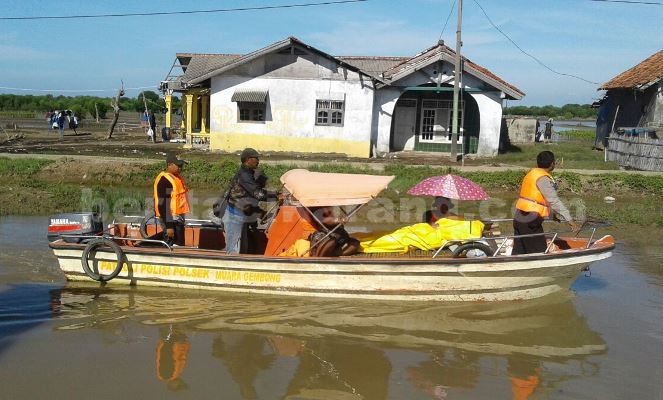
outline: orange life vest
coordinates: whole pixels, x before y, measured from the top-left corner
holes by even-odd
[[[542,177],[546,176],[553,180],[551,174],[544,169],[540,168],[534,168],[527,173],[522,182],[519,197],[516,203],[516,208],[525,212],[536,212],[542,217],[546,217],[550,215],[550,208],[548,203],[536,185],[537,180]]]
[[[160,340],[157,346],[156,353],[156,362],[157,376],[160,380],[171,381],[179,377],[185,367],[190,346],[189,342],[177,342],[171,343]],[[166,350],[170,350],[170,354],[164,354],[164,359],[162,359],[162,352],[165,352]]]
[[[190,211],[189,203],[187,197],[188,189],[185,184],[183,179],[168,172],[163,171],[157,176],[154,182],[153,193],[155,202],[154,207],[156,216],[160,217],[159,208],[159,197],[157,191],[158,184],[162,177],[166,178],[171,183],[172,187],[170,208],[173,215],[184,215]]]

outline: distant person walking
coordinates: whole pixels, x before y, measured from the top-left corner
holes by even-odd
[[[53,126],[53,120],[52,122],[53,114],[53,110],[49,110],[46,114],[46,119],[48,126],[48,128],[49,134],[51,130],[52,132]]]
[[[78,119],[73,112],[68,112],[68,125],[69,129],[73,130],[75,135],[77,135]]]
[[[155,113],[152,111],[149,116],[149,129],[151,130],[152,134],[150,135],[153,142],[156,142],[156,138],[157,126]]]
[[[549,118],[545,125],[544,132],[544,142],[550,142],[551,140],[553,129],[553,119]]]
[[[64,111],[60,111],[57,118],[57,122],[59,130],[60,140],[63,140],[64,134],[66,115]]]

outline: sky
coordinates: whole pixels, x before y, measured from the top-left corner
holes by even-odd
[[[157,91],[159,82],[167,76],[178,52],[246,54],[292,35],[310,45],[333,55],[411,56],[435,44],[441,37],[449,47],[455,48],[457,8],[455,0],[368,0],[361,2],[293,8],[214,13],[97,18],[0,20],[0,94],[32,94],[114,96],[123,80],[127,96],[134,97],[143,90]],[[584,0],[463,0],[462,54],[527,93],[522,100],[509,102],[508,106],[589,103],[601,97],[600,85],[663,48],[663,0],[657,5],[631,4]],[[60,0],[53,2],[34,0],[4,0],[0,18],[170,12],[314,3],[326,0],[256,0],[138,1]],[[550,70],[577,76],[583,80],[555,73]]]

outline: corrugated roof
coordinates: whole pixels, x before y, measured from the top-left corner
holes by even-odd
[[[242,56],[241,55],[231,54],[189,54],[180,56],[178,53],[178,58],[191,57],[185,69],[185,72],[182,77],[182,80],[186,82],[190,81],[211,71],[221,67]]]
[[[261,89],[237,89],[233,94],[231,100],[233,102],[263,103],[265,103],[267,95],[267,90]]]
[[[453,63],[455,52],[447,46],[438,44],[412,57],[356,56],[332,56],[302,42],[294,37],[289,37],[281,41],[276,42],[266,47],[244,55],[230,54],[213,54],[177,53],[177,57],[184,70],[184,74],[176,80],[188,84],[196,84],[224,71],[268,53],[292,45],[298,45],[309,49],[367,75],[385,84],[391,81],[395,81],[427,65],[440,59]],[[498,77],[487,69],[464,58],[464,67],[467,72],[503,91],[512,98],[519,99],[525,95],[522,91]]]
[[[643,89],[663,79],[663,49],[640,63],[610,80],[599,87],[599,90],[616,89],[632,89],[634,88]]]
[[[337,58],[364,71],[369,74],[377,76],[390,69],[394,66],[408,59],[408,57],[388,57],[366,56],[337,56]]]
[[[383,78],[394,81],[410,74],[414,71],[430,64],[440,59],[442,59],[453,64],[456,55],[455,51],[447,46],[441,44],[437,44],[398,64],[383,73]],[[487,69],[473,62],[467,58],[463,56],[463,66],[465,71],[490,84],[503,91],[513,98],[520,99],[526,95],[521,90],[505,81]]]

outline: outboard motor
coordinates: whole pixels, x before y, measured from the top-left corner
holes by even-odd
[[[79,213],[67,213],[55,215],[50,217],[48,228],[48,240],[51,242],[60,239],[62,235],[69,235],[90,236],[99,234],[104,230],[101,218],[97,213],[89,212],[83,212]],[[69,243],[79,243],[84,239],[72,237],[64,237],[63,240]]]

